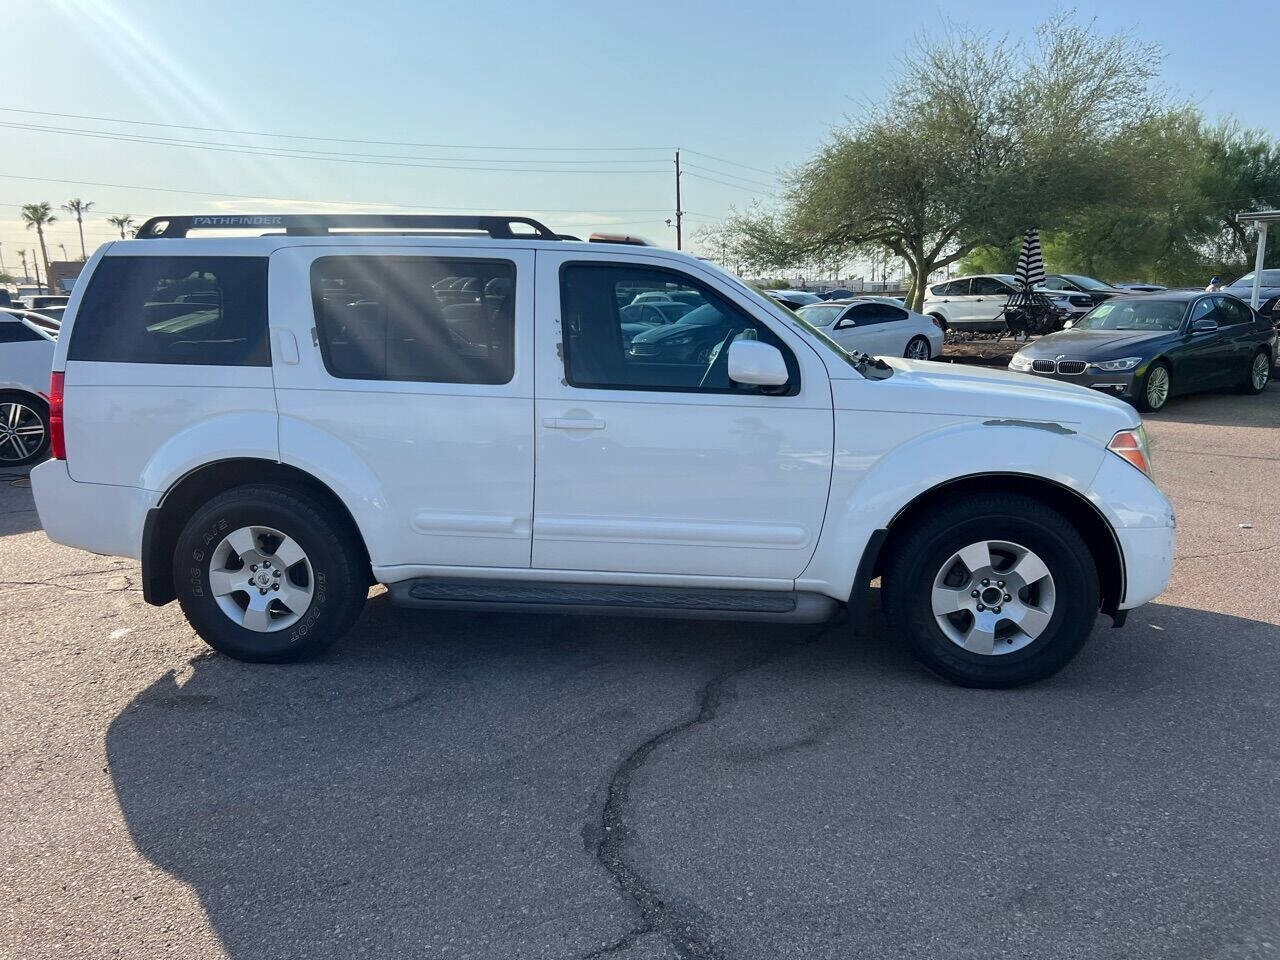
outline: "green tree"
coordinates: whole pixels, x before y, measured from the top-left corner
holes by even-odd
[[[58,220],[51,212],[51,206],[49,202],[24,204],[21,210],[21,216],[28,229],[35,228],[38,237],[44,268],[44,278],[46,285],[50,279],[49,262],[44,234],[44,228]]]
[[[74,215],[77,222],[82,253],[82,260],[87,260],[83,229],[83,216],[94,206],[94,202],[73,198],[61,207],[64,212]]]
[[[740,259],[760,270],[834,258],[890,254],[906,262],[911,281],[908,303],[919,309],[929,275],[984,246],[1002,246],[1029,226],[1044,227],[1083,202],[1107,203],[1141,173],[1132,169],[1135,153],[1127,146],[1137,130],[1163,112],[1162,101],[1152,87],[1161,59],[1159,51],[1126,35],[1107,36],[1063,13],[1041,24],[1032,43],[1024,44],[956,27],[938,41],[922,40],[907,57],[886,100],[834,132],[815,157],[790,175],[781,210],[743,214],[730,220]]]

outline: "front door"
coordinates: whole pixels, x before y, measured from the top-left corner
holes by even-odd
[[[539,250],[537,294],[537,444],[533,567],[538,568],[784,580],[798,577],[813,554],[824,517],[832,468],[833,412],[825,369],[816,353],[780,319],[759,320],[764,308],[745,309],[731,285],[712,273],[659,254],[602,253],[597,256]],[[739,338],[760,339],[780,347],[792,376],[785,389],[735,386],[727,376],[728,345]],[[635,331],[625,325],[626,307],[645,294],[644,303],[662,299],[692,306],[673,322]]]
[[[281,457],[331,484],[361,515],[361,527],[375,567],[436,565],[527,568],[530,562],[533,484],[533,254],[526,249],[348,244],[288,248],[271,256],[270,309]]]

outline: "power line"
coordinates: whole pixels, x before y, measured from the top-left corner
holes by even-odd
[[[18,175],[0,173],[0,178],[71,185],[156,192],[227,199],[255,200],[264,202],[309,203],[342,206],[373,206],[421,210],[425,208],[445,211],[486,213],[495,211],[494,206],[478,207],[464,207],[446,206],[425,202],[395,202],[348,200],[326,200],[303,197],[271,197],[254,194],[242,194],[185,190],[170,188]],[[602,214],[625,213],[669,213],[668,207],[658,208],[625,208],[584,210],[580,208],[535,208],[540,213],[595,213]]]
[[[768,175],[772,177],[776,177],[776,172],[707,154],[694,150],[686,150],[685,152],[701,157],[705,159],[743,168]]]
[[[777,187],[777,183],[767,183],[728,172],[722,171],[696,164],[686,163],[686,168],[701,170],[705,172],[737,181],[741,181],[751,185],[772,189]]]
[[[697,173],[687,172],[683,175],[709,182],[732,188],[754,192],[762,192],[747,185],[720,180]],[[778,196],[774,191],[765,190],[763,192],[771,196]]]
[[[288,134],[273,132],[251,131],[158,122],[30,110],[8,107],[0,107],[0,112],[17,113],[31,115],[159,127],[229,134],[339,143],[352,143],[377,146],[425,147],[429,148],[579,152],[666,152],[666,147],[619,147],[611,146],[593,147],[569,146],[561,147],[428,143]]]

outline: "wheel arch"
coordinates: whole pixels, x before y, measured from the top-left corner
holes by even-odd
[[[1016,493],[1036,499],[1061,513],[1081,532],[1095,560],[1102,597],[1102,610],[1114,619],[1125,592],[1125,576],[1122,550],[1118,539],[1108,520],[1088,498],[1072,488],[1047,478],[1015,473],[986,472],[956,477],[922,492],[901,507],[885,527],[883,535],[871,538],[859,565],[859,578],[853,589],[865,589],[870,580],[880,575],[886,560],[918,517],[923,516],[940,501],[967,493]]]
[[[203,464],[180,477],[167,489],[156,506],[147,513],[142,536],[141,557],[143,598],[149,604],[162,605],[176,599],[171,560],[182,525],[191,513],[218,493],[236,486],[254,483],[264,483],[285,486],[309,494],[330,509],[340,524],[345,524],[363,553],[361,564],[369,566],[369,551],[361,531],[346,503],[324,482],[300,468],[271,460],[251,458],[233,458]]]

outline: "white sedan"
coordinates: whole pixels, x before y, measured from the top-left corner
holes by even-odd
[[[33,463],[45,457],[49,442],[47,394],[49,387],[57,323],[38,315],[22,311],[0,310],[0,469]]]
[[[873,355],[897,356],[925,360],[938,356],[942,350],[944,336],[941,328],[930,318],[899,305],[886,298],[858,298],[841,301],[831,301],[803,306],[796,312],[806,321],[824,332],[847,350],[864,352]]]

